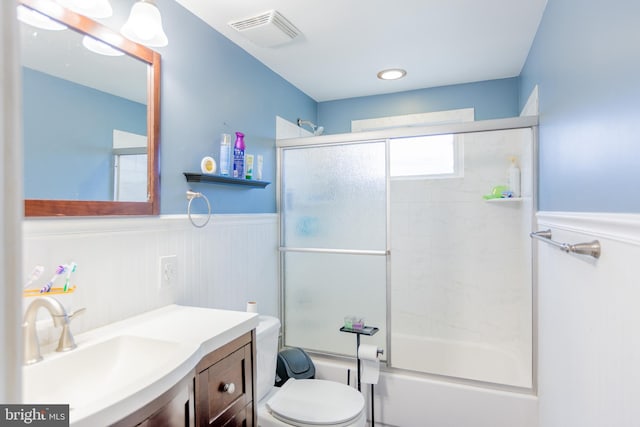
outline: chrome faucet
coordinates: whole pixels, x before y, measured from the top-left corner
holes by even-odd
[[[24,339],[24,364],[28,365],[38,362],[42,359],[39,342],[36,329],[36,316],[39,309],[45,307],[52,317],[54,326],[62,326],[62,331],[56,351],[61,352],[68,351],[77,348],[69,326],[72,319],[85,311],[84,307],[68,315],[63,305],[57,300],[51,297],[39,297],[32,302],[28,307],[25,313],[23,325]]]

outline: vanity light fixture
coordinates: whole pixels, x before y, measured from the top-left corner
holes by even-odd
[[[130,40],[151,47],[162,47],[168,45],[168,39],[163,29],[161,16],[159,11],[153,0],[138,0],[132,7],[128,20],[121,29],[121,33]]]
[[[17,19],[24,23],[37,28],[48,30],[58,31],[67,29],[67,26],[64,25],[34,10],[18,4],[17,9]]]
[[[58,3],[64,7],[69,9],[79,14],[92,18],[98,19],[111,17],[113,14],[113,10],[109,0],[57,0]]]
[[[82,38],[82,43],[84,47],[93,52],[101,55],[110,56],[120,56],[124,55],[124,52],[114,48],[106,43],[105,43],[90,36],[86,35]]]
[[[377,73],[377,77],[380,79],[385,80],[395,80],[399,79],[403,77],[407,74],[406,70],[397,68],[395,69],[389,69],[383,70]]]

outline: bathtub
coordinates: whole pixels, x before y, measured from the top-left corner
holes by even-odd
[[[394,367],[408,370],[474,380],[517,387],[528,388],[532,387],[531,364],[531,351],[527,349],[521,349],[519,358],[515,352],[488,345],[447,340],[394,333],[392,337],[391,346],[393,350],[392,361]]]
[[[380,373],[380,379],[374,390],[375,421],[377,426],[413,427],[538,427],[537,397],[531,393],[500,390],[447,381],[397,370],[386,370]],[[312,356],[316,369],[316,377],[346,383],[349,371],[351,375],[349,382],[354,385],[355,362],[349,362],[317,356]],[[370,419],[369,386],[362,386],[364,392]]]

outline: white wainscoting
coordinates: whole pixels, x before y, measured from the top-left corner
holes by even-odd
[[[538,263],[538,323],[539,327],[538,340],[539,415],[541,427],[601,427],[606,426],[625,427],[638,426],[640,422],[640,313],[640,215],[539,212],[538,219],[540,229],[551,229],[554,240],[571,243],[585,242],[598,239],[603,247],[600,259],[565,253],[543,242],[537,243]]]
[[[25,278],[36,265],[44,265],[45,272],[37,284],[43,284],[50,278],[57,264],[75,262],[79,265],[70,282],[78,286],[75,293],[56,296],[70,310],[87,307],[86,313],[74,320],[71,327],[76,334],[172,303],[225,309],[244,310],[249,299],[257,301],[261,313],[278,316],[278,218],[276,214],[247,214],[243,215],[213,215],[209,224],[203,228],[194,228],[184,215],[138,218],[88,219],[30,219],[23,222],[24,253],[23,268]],[[169,255],[177,255],[177,285],[160,290],[160,274],[159,257]],[[56,339],[54,328],[46,328],[41,331],[44,341]],[[60,287],[65,281],[62,276],[55,284]],[[25,298],[23,306],[29,303],[30,298]]]

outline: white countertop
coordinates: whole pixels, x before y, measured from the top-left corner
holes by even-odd
[[[258,315],[254,313],[171,305],[86,332],[75,337],[78,348],[67,353],[43,352],[44,361],[25,367],[25,403],[67,403],[71,405],[70,422],[73,427],[88,426],[92,427],[112,424],[152,401],[177,383],[193,370],[203,356],[258,326]],[[153,355],[161,361],[151,370],[127,381],[125,387],[120,384],[111,386],[110,381],[92,386],[93,390],[82,390],[81,404],[74,405],[73,398],[65,399],[64,392],[55,395],[54,401],[47,396],[47,402],[28,401],[31,391],[38,389],[38,395],[47,395],[40,390],[56,388],[56,384],[47,384],[46,378],[55,378],[55,373],[47,372],[48,366],[58,366],[55,359],[68,357],[79,350],[122,336],[165,341],[171,350],[164,355]],[[65,381],[65,378],[56,378],[54,382]]]

